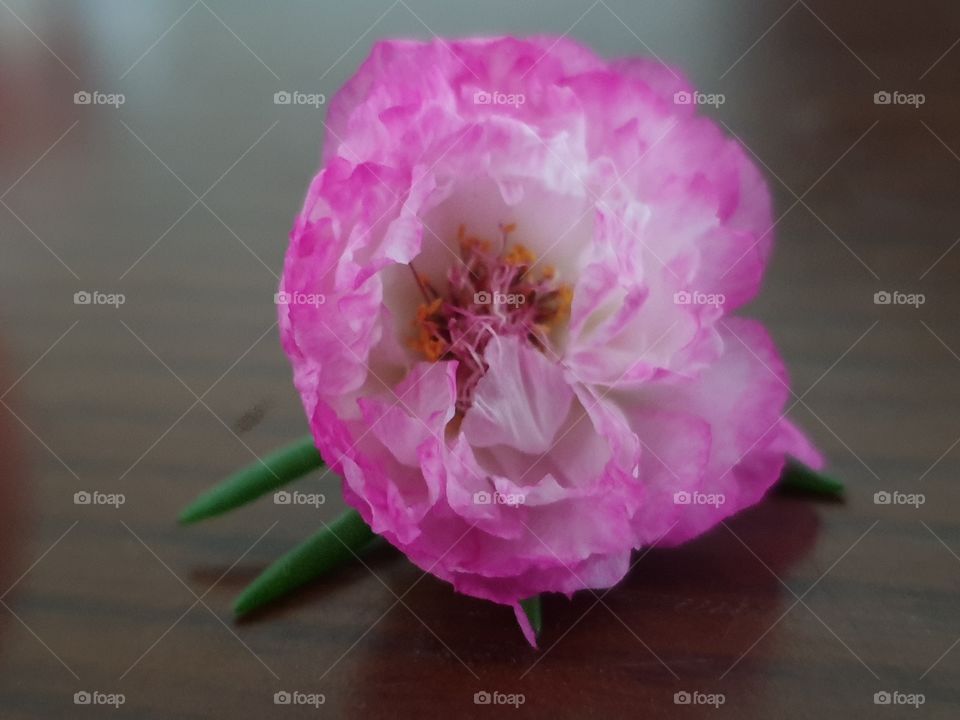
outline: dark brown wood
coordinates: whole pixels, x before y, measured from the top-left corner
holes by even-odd
[[[0,594],[19,578],[0,606],[0,717],[17,719],[79,717],[75,691],[123,692],[127,702],[111,716],[136,718],[401,717],[673,718],[957,717],[960,621],[956,602],[960,581],[960,413],[960,202],[960,6],[945,1],[832,3],[821,0],[645,2],[583,2],[399,2],[363,36],[390,3],[58,2],[0,2],[0,158],[0,216],[0,394],[17,382],[0,407]],[[815,437],[850,490],[844,504],[776,496],[683,548],[649,552],[610,594],[546,598],[541,651],[528,649],[508,610],[458,595],[387,548],[247,622],[232,621],[230,600],[261,568],[342,508],[336,484],[305,483],[331,499],[320,511],[292,512],[265,502],[195,528],[176,527],[181,506],[230,470],[304,432],[305,424],[276,335],[272,298],[291,221],[317,163],[325,111],[273,105],[277,90],[334,93],[378,36],[561,32],[569,32],[609,56],[652,53],[687,70],[703,92],[724,93],[727,102],[713,113],[764,162],[782,219],[765,291],[748,311],[768,324],[791,368],[800,403],[790,414]],[[325,694],[321,710],[274,707],[272,694],[282,690]],[[925,694],[924,707],[876,707],[872,695],[883,690]],[[720,710],[675,706],[674,692],[724,693]],[[523,693],[520,710],[475,706],[474,692]],[[75,491],[124,493],[120,509],[74,505]],[[875,491],[924,492],[920,508],[874,505]],[[920,309],[873,304],[880,290],[925,293]],[[120,308],[73,305],[80,290],[125,293]],[[79,90],[125,93],[122,107],[74,105]],[[874,104],[875,91],[926,94],[921,107]]]

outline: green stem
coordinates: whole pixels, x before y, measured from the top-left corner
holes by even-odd
[[[355,510],[348,510],[322,530],[274,562],[243,590],[234,602],[234,612],[239,616],[245,615],[290,592],[313,579],[354,559],[376,536]]]
[[[234,473],[202,495],[183,510],[179,517],[180,523],[187,524],[218,515],[247,503],[323,465],[323,461],[314,444],[313,438],[308,436],[275,451],[258,461]]]
[[[798,492],[839,498],[844,495],[845,487],[840,481],[834,478],[817,472],[790,457],[782,473],[777,488]]]

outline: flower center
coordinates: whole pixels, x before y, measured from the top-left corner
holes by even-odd
[[[483,356],[486,345],[494,336],[515,336],[523,338],[542,352],[548,348],[548,335],[556,325],[569,317],[573,293],[571,287],[558,281],[553,266],[543,266],[535,275],[531,271],[536,261],[535,255],[522,244],[515,243],[508,247],[509,236],[515,229],[515,224],[501,226],[500,249],[494,249],[489,241],[466,235],[466,227],[461,225],[458,232],[460,262],[448,270],[446,292],[440,292],[410,265],[424,301],[418,308],[413,324],[417,334],[408,344],[430,361],[457,360],[457,413],[462,416],[470,406],[476,385],[487,369]]]

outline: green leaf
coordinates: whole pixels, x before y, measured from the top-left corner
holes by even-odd
[[[354,559],[376,536],[355,510],[348,510],[322,530],[274,562],[243,590],[234,602],[234,612],[239,616],[245,615],[290,592],[310,581]]]
[[[181,512],[179,519],[180,523],[187,524],[218,515],[247,503],[323,465],[323,461],[314,444],[313,438],[308,436],[271,453],[264,458],[236,472],[198,498]]]
[[[779,480],[777,488],[804,493],[839,498],[844,495],[845,489],[843,483],[832,477],[817,472],[794,459],[789,458]]]
[[[542,628],[542,612],[541,599],[539,595],[535,595],[525,600],[520,601],[520,605],[527,617],[533,629],[535,636],[539,638]]]

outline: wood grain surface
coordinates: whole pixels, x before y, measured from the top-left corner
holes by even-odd
[[[260,718],[267,717],[806,718],[959,717],[960,407],[960,6],[947,0],[851,2],[734,0],[506,2],[301,2],[2,0],[0,12],[0,718]],[[380,36],[503,34],[568,33],[608,56],[652,54],[685,69],[701,90],[725,95],[723,106],[705,109],[756,154],[776,195],[778,245],[762,293],[746,312],[768,324],[791,370],[797,401],[789,414],[814,437],[850,490],[843,504],[776,495],[684,547],[640,554],[627,580],[608,593],[546,597],[541,650],[527,648],[509,610],[455,594],[388,547],[246,622],[233,621],[229,602],[267,563],[343,509],[336,481],[307,479],[301,487],[328,496],[321,510],[261,503],[193,528],[176,527],[177,510],[224,474],[305,431],[305,423],[277,337],[273,298],[290,224],[318,161],[326,110],[273,104],[277,90],[334,93]],[[74,692],[123,693],[121,708],[75,706]],[[274,705],[278,691],[324,694],[320,708]],[[73,304],[80,290],[124,294],[120,307]],[[874,705],[880,691],[924,694],[922,707]],[[120,507],[74,504],[76,491],[124,494]],[[74,104],[77,91],[125,94],[121,106]],[[675,704],[675,692],[723,694],[722,707]],[[875,504],[881,490],[924,494],[921,506]],[[922,306],[874,304],[879,291],[924,294]],[[523,695],[522,707],[475,705],[481,691]],[[875,104],[875,92],[923,93],[923,105]]]

